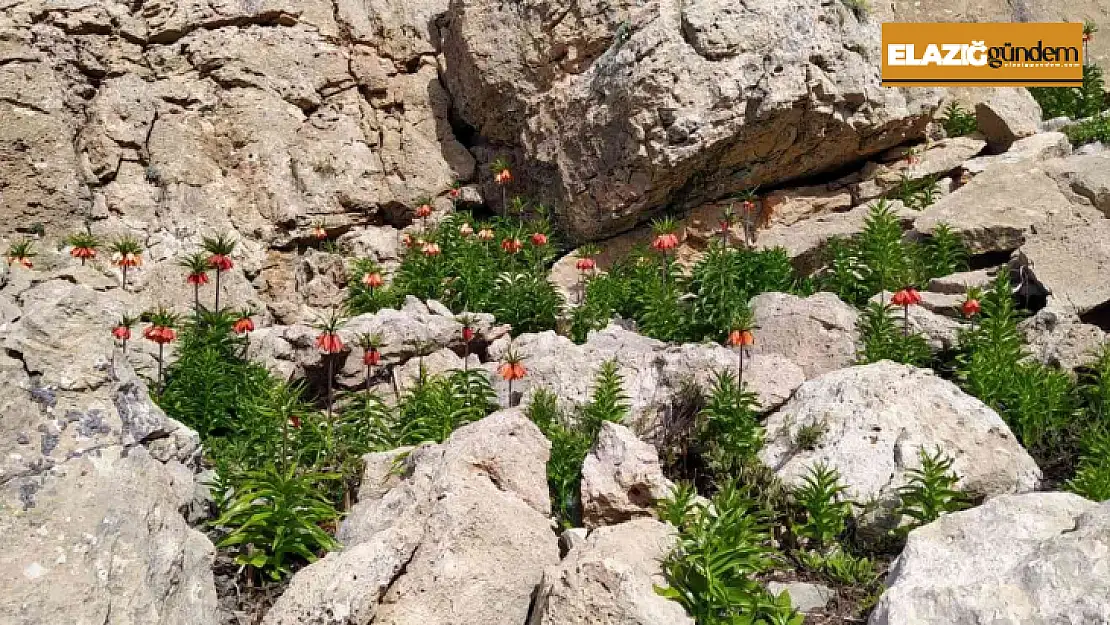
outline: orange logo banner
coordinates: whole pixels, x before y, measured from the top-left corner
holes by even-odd
[[[883,23],[882,28],[882,84],[886,86],[1081,86],[1084,48],[1083,25],[1079,23]]]

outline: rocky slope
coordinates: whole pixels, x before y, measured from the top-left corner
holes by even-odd
[[[157,346],[136,337],[124,352],[109,332],[120,316],[163,305],[185,314],[194,303],[178,261],[207,235],[226,230],[236,235],[235,267],[222,275],[224,297],[257,313],[248,354],[279,378],[322,387],[328,370],[309,324],[344,297],[352,257],[373,258],[388,274],[401,262],[419,198],[429,196],[437,220],[457,206],[497,213],[517,193],[550,203],[566,240],[607,239],[598,260],[603,270],[649,236],[642,222],[665,210],[684,210],[676,259],[689,266],[718,236],[724,196],[759,185],[764,222],[749,242],[757,249],[781,248],[803,275],[821,267],[830,238],[860,233],[875,200],[908,181],[938,180],[935,202],[919,208],[891,202],[909,240],[929,236],[945,223],[970,246],[974,269],[930,281],[905,321],[936,350],[952,350],[969,325],[959,309],[969,290],[1011,273],[1037,313],[1020,325],[1032,358],[1074,375],[1106,341],[1110,153],[1099,144],[1076,151],[1061,133],[1038,132],[1040,111],[1027,92],[951,93],[878,87],[878,24],[885,19],[1100,19],[1106,4],[976,3],[942,7],[879,3],[865,20],[835,0],[578,2],[465,0],[193,1],[9,0],[0,11],[0,240],[33,239],[39,252],[32,268],[0,267],[0,610],[12,624],[241,625],[230,591],[215,580],[201,438],[153,404],[146,381],[155,378]],[[555,330],[517,335],[490,314],[475,315],[466,326],[444,304],[409,297],[399,306],[350,318],[340,333],[347,347],[334,356],[336,385],[346,392],[369,384],[388,397],[412,387],[421,366],[433,374],[466,367],[489,377],[500,410],[434,443],[366,456],[355,504],[335,530],[342,547],[296,573],[275,603],[252,616],[268,625],[406,623],[692,625],[686,611],[654,590],[667,584],[660,561],[677,543],[676,529],[656,518],[655,504],[672,492],[669,434],[684,419],[688,389],[736,367],[736,350],[708,343],[672,344],[645,336],[620,319],[577,344]],[[861,312],[835,295],[766,292],[750,300],[757,338],[744,365],[744,385],[755,394],[766,471],[791,485],[819,462],[837,468],[850,495],[872,506],[852,522],[861,537],[899,525],[890,508],[925,450],[944,448],[977,506],[914,530],[890,572],[870,623],[1095,623],[1110,619],[1105,582],[1108,506],[1043,490],[1056,477],[1035,462],[999,413],[935,371],[886,362],[859,366]],[[583,527],[557,532],[545,474],[553,445],[520,409],[545,388],[564,409],[589,401],[595,374],[615,359],[630,412],[624,425],[604,423],[580,471]],[[85,265],[70,257],[61,239],[86,225],[104,239],[128,232],[141,238],[145,259],[126,285],[105,257]],[[851,594],[806,580],[775,579],[813,623],[842,617]],[[922,142],[944,97],[976,101],[979,134]],[[573,307],[580,295],[576,255],[557,260],[549,275]],[[367,380],[358,334],[379,332],[382,375]],[[523,353],[529,374],[511,387],[496,372],[510,351]],[[506,189],[493,183],[487,166],[499,154],[511,158],[514,180]],[[335,246],[309,245],[318,224]],[[816,428],[821,440],[800,446],[801,430]]]

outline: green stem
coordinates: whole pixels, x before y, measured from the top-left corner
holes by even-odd
[[[162,391],[164,386],[163,373],[164,343],[159,343],[158,364],[158,373],[157,377],[158,383],[158,389],[159,395]]]
[[[214,310],[218,313],[220,309],[219,303],[220,297],[220,293],[221,271],[218,266],[216,270],[215,287],[215,291]]]

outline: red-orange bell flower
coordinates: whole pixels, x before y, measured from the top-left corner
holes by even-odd
[[[576,269],[581,272],[585,272],[593,270],[596,268],[596,261],[592,258],[585,257],[587,258],[581,258],[576,261]]]
[[[531,241],[533,245],[538,246],[545,246],[548,242],[548,238],[546,234],[537,232],[531,235]]]
[[[326,331],[318,335],[315,341],[315,346],[322,352],[326,354],[333,354],[341,352],[344,345],[338,334]]]
[[[380,273],[376,272],[370,272],[363,275],[361,281],[363,285],[371,289],[379,288],[384,285],[384,280]]]
[[[501,249],[507,253],[512,254],[518,253],[523,247],[521,241],[515,238],[506,238],[501,243]]]
[[[363,357],[363,363],[367,366],[376,366],[380,363],[381,357],[381,352],[376,348],[372,347],[365,351]]]
[[[653,249],[662,252],[666,252],[673,249],[678,246],[679,241],[677,235],[673,233],[664,233],[656,236],[651,244]]]
[[[117,325],[112,330],[112,334],[115,339],[122,341],[130,340],[132,335],[131,330],[129,327],[122,325]]]
[[[425,218],[431,215],[432,211],[432,208],[430,204],[424,203],[419,206],[416,210],[416,217],[421,218]]]
[[[207,260],[208,266],[219,271],[229,271],[233,266],[233,262],[229,256],[221,254],[212,254]]]
[[[431,257],[437,256],[441,254],[441,250],[439,245],[433,242],[425,243],[422,249],[422,253],[426,256]]]
[[[237,334],[244,334],[255,330],[255,326],[250,316],[248,315],[243,315],[233,324],[233,331]]]
[[[734,347],[746,347],[754,344],[754,334],[749,330],[741,330],[737,329],[731,331],[728,337],[728,344]]]
[[[494,232],[490,229],[482,229],[477,233],[477,238],[483,241],[490,241],[494,239]]]
[[[980,313],[981,307],[979,300],[972,298],[968,298],[962,305],[961,310],[965,317],[972,317]]]
[[[907,307],[913,305],[921,304],[922,299],[917,290],[912,287],[907,287],[895,293],[892,298],[891,303],[897,306]]]

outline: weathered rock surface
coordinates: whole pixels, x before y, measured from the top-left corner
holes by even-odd
[[[44,377],[28,375],[25,361],[5,355],[0,361],[0,511],[0,610],[12,625],[66,622],[177,625],[217,625],[217,603],[212,571],[214,547],[204,535],[189,527],[179,511],[191,502],[195,487],[193,473],[199,446],[198,434],[167,418],[149,399],[147,388],[122,360],[104,362],[102,379],[95,390],[62,388],[56,382],[43,386]],[[38,361],[48,373],[62,371],[61,363],[45,360],[52,352],[45,353]]]
[[[858,312],[833,294],[823,292],[804,298],[784,293],[763,293],[752,299],[750,305],[757,336],[752,353],[774,353],[786,356],[801,367],[807,379],[851,365],[855,360],[859,335],[857,330]]]
[[[910,533],[905,549],[888,575],[887,588],[870,618],[869,625],[970,625],[988,622],[1009,625],[1047,625],[1055,623],[1098,623],[1110,620],[1110,572],[1105,554],[1110,550],[1110,504],[1096,504],[1070,493],[1034,493],[997,497],[972,510],[951,514]]]
[[[1110,284],[1104,279],[1110,269],[1110,221],[1100,217],[1091,222],[1044,228],[1022,245],[1012,263],[1023,269],[1024,273],[1040,291],[1047,293],[1047,307],[1057,312],[1084,315],[1110,301]]]
[[[547,568],[559,562],[557,539],[551,530],[545,467],[551,446],[521,410],[507,410],[456,430],[445,443],[422,445],[407,453],[400,476],[390,476],[393,457],[377,454],[367,466],[365,495],[343,523],[339,535],[345,546],[299,572],[263,621],[268,625],[311,625],[361,623],[448,625],[464,623],[516,624],[526,622],[532,594]]]
[[[547,0],[513,4],[482,0],[454,3],[444,26],[445,77],[458,115],[495,144],[520,146],[521,189],[548,191],[563,207],[562,220],[575,236],[592,237],[625,229],[645,219],[653,208],[673,203],[691,207],[741,190],[809,175],[876,153],[922,133],[928,116],[939,101],[939,92],[880,88],[877,67],[878,27],[872,22],[860,22],[841,4],[802,0],[782,0],[745,7],[711,0],[678,4],[665,0],[600,4],[586,3],[565,15]],[[557,13],[564,16],[555,23],[539,17]]]
[[[1040,470],[994,411],[948,382],[927,371],[886,361],[835,371],[804,383],[789,402],[766,420],[766,444],[759,457],[789,483],[795,483],[816,463],[825,462],[839,471],[851,499],[862,502],[874,500],[884,507],[896,500],[895,490],[907,482],[906,470],[919,466],[918,449],[933,451],[938,447],[954,459],[953,469],[961,477],[960,487],[976,495],[989,496],[1034,490],[1040,480]],[[795,443],[798,431],[804,426],[820,426],[825,432],[813,450],[803,450]],[[881,513],[875,522],[884,523]]]
[[[981,156],[968,160],[963,164],[963,168],[972,174],[979,174],[986,170],[989,166],[997,164],[1012,164],[1026,161],[1031,162],[1037,162],[1055,158],[1066,157],[1072,153],[1072,145],[1066,135],[1061,132],[1042,132],[1016,141],[1005,152],[995,155]]]
[[[922,304],[913,306],[906,310],[900,307],[892,307],[890,314],[896,319],[895,324],[902,328],[908,320],[909,333],[922,335],[932,350],[947,350],[959,347],[959,333],[966,328],[965,324],[953,318],[960,315],[959,308],[965,297],[925,292],[921,292]],[[893,294],[885,291],[872,297],[871,302],[891,302]]]
[[[693,625],[693,621],[678,603],[662,597],[654,591],[654,586],[666,586],[660,564],[673,545],[676,534],[673,527],[652,519],[638,519],[616,525],[594,529],[584,541],[572,548],[560,564],[547,570],[537,593],[536,603],[528,625],[567,625],[585,623],[600,625]]]
[[[1049,171],[1054,172],[1076,193],[1086,198],[1100,211],[1106,216],[1110,218],[1110,153],[1102,152],[1097,154],[1079,155],[1051,162]]]
[[[603,424],[596,442],[583,462],[581,485],[582,519],[587,529],[616,524],[642,517],[654,517],[657,503],[670,495],[673,485],[663,474],[657,451],[653,446],[641,440],[625,426],[608,422]]]
[[[911,162],[903,157],[894,163],[881,165],[870,164],[860,173],[865,179],[854,186],[855,194],[858,199],[865,201],[877,198],[894,189],[904,180],[920,180],[930,176],[937,177],[959,168],[963,163],[979,154],[987,145],[987,141],[974,137],[966,136],[949,138],[926,144],[917,148]],[[905,149],[896,149],[900,153],[906,153]]]
[[[986,290],[997,277],[998,268],[990,268],[956,273],[930,280],[928,287],[928,292],[951,295],[966,295],[970,289]]]
[[[770,593],[777,596],[784,592],[788,592],[793,606],[800,612],[805,613],[823,610],[830,601],[837,596],[836,591],[822,584],[803,582],[792,582],[788,583],[774,582],[768,582],[767,589]]]
[[[661,422],[685,383],[692,381],[708,387],[716,372],[722,370],[735,371],[738,365],[737,352],[718,345],[692,344],[673,346],[611,325],[601,331],[592,333],[585,344],[579,345],[553,332],[520,335],[513,340],[513,348],[522,356],[529,375],[514,384],[513,393],[521,393],[520,403],[525,406],[536,388],[545,388],[555,393],[567,408],[588,402],[593,389],[596,375],[604,360],[617,359],[631,413],[628,424],[647,435]],[[769,410],[783,403],[805,378],[801,368],[783,356],[776,354],[762,354],[746,359],[744,382],[757,395],[763,410]],[[489,348],[490,361],[482,365],[492,372],[509,345],[507,337],[492,343]],[[503,404],[507,404],[507,383],[498,376],[493,376],[494,387],[501,397]]]
[[[1026,163],[995,165],[976,176],[967,184],[924,210],[914,222],[914,228],[919,232],[929,234],[941,223],[950,226],[955,234],[959,235],[972,253],[1011,251],[1021,246],[1031,232],[1043,230],[1050,226],[1075,223],[1086,210],[1071,203],[1043,167]]]
[[[1020,323],[1019,328],[1027,343],[1028,350],[1035,359],[1045,364],[1071,370],[1094,362],[1107,340],[1106,333],[1097,326],[1081,322],[1078,317],[1063,314],[1047,309],[1042,309],[1032,317]]]
[[[986,138],[991,148],[997,151],[1006,150],[1017,140],[1033,135],[1038,131],[1041,118],[1041,109],[1028,90],[1021,88],[998,88],[988,98],[976,104],[975,111],[977,126],[979,130]]]

